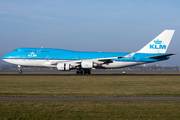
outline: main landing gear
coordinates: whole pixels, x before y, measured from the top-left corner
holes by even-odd
[[[21,66],[19,65],[18,64],[19,70],[19,74],[22,74]]]
[[[80,69],[76,71],[76,74],[91,74],[91,70],[89,69],[85,70],[87,69]]]

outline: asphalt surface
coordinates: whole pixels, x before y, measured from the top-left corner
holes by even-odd
[[[180,76],[180,74],[89,74],[91,75],[87,74],[0,74],[0,76]]]
[[[81,98],[67,97],[51,98],[43,98],[27,97],[0,97],[0,101],[180,101],[180,97],[89,97]]]

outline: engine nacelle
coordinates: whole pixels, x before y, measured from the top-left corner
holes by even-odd
[[[93,62],[91,61],[82,61],[81,63],[81,67],[87,69],[93,68]]]
[[[70,70],[70,64],[62,63],[58,63],[57,66],[58,71],[59,70],[66,71]]]

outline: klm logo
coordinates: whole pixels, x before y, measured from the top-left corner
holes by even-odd
[[[88,66],[88,64],[84,65],[87,66]]]
[[[28,54],[29,57],[37,57],[37,54],[36,54],[32,52],[33,53]]]
[[[150,49],[166,49],[166,45],[162,45],[161,43],[163,42],[158,39],[156,40],[154,40],[154,44],[150,44]]]

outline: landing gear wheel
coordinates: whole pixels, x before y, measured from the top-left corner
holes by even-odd
[[[19,64],[18,66],[19,70],[19,74],[22,74],[21,66]]]
[[[86,69],[85,71],[84,69],[84,74],[91,74],[91,70]]]
[[[77,73],[75,74],[83,74],[83,70],[79,70],[75,72]]]
[[[22,70],[19,70],[19,74],[22,74]]]
[[[84,70],[82,69],[79,70],[78,71],[77,69],[76,74],[91,74],[91,70],[85,69]]]

